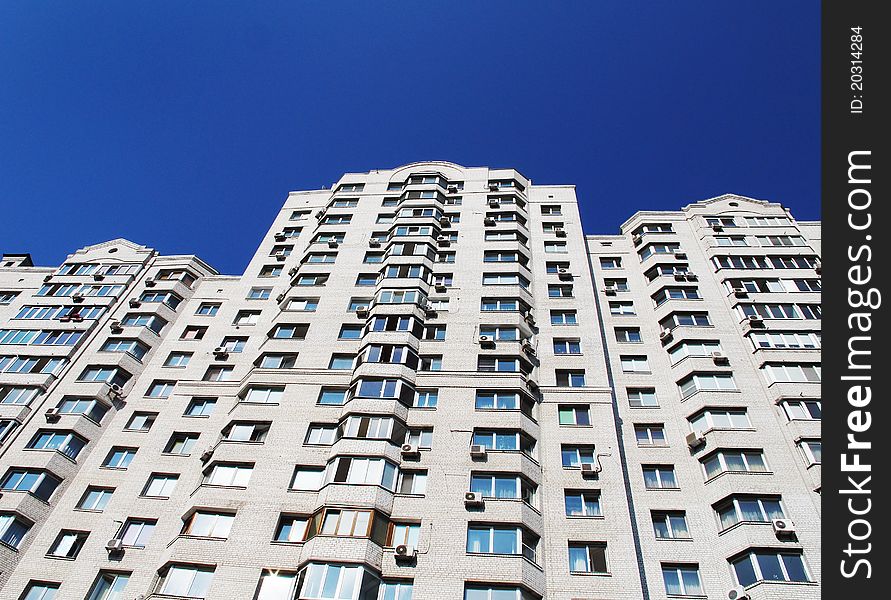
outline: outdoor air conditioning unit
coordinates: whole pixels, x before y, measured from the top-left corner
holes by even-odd
[[[671,330],[666,328],[663,328],[660,333],[659,336],[660,341],[665,342],[666,342],[671,339],[673,335]]]
[[[279,261],[283,261],[286,260],[287,256],[284,251],[279,251],[273,254],[273,255],[275,259]]]
[[[581,463],[580,467],[582,476],[587,477],[595,475],[601,473],[601,468],[599,465],[591,463]]]
[[[673,255],[675,259],[684,260],[688,257],[687,256],[685,252],[679,250],[675,250],[677,251],[674,251]]]
[[[484,507],[484,502],[482,494],[478,492],[468,491],[464,493],[464,501],[465,507]]]
[[[228,356],[228,350],[224,346],[214,348],[213,352],[215,359],[225,360]]]
[[[774,519],[771,521],[773,528],[774,532],[778,535],[785,535],[794,534],[795,532],[794,524],[790,520],[786,519]]]
[[[200,461],[205,464],[213,455],[214,451],[214,447],[209,447],[204,450],[200,456]]]
[[[470,452],[472,458],[486,458],[487,454],[487,451],[484,445],[471,445]]]
[[[284,232],[278,232],[274,234],[274,238],[276,242],[281,242],[285,241],[287,236]]]
[[[496,182],[490,182],[488,185],[488,189],[491,191],[498,191],[499,189],[499,184]]]
[[[85,318],[77,312],[73,312],[68,315],[70,321],[75,322],[82,322]]]
[[[486,348],[495,348],[495,343],[494,339],[490,336],[484,335],[479,335],[478,339],[480,346]]]
[[[528,340],[524,340],[521,345],[523,351],[530,355],[534,356],[536,354],[536,350],[532,343]]]
[[[112,332],[114,333],[118,333],[122,331],[123,331],[122,323],[117,320],[113,320],[109,322],[109,326]]]
[[[748,291],[744,288],[740,287],[737,287],[733,288],[733,293],[735,297],[740,298],[744,298],[748,297]]]
[[[819,275],[822,273],[822,266],[820,262],[817,262],[814,267],[815,273]]]
[[[94,281],[101,281],[105,278],[104,274],[100,273],[94,273],[92,277]]]
[[[151,278],[147,278],[144,283],[148,287],[153,287],[157,284],[155,280]]]
[[[315,213],[315,218],[319,220],[320,220],[324,217],[325,213],[325,210],[320,210]]]
[[[334,249],[338,248],[339,244],[339,243],[336,239],[332,239],[328,241],[328,247]]]
[[[558,278],[562,280],[573,280],[573,275],[569,269],[565,268],[558,268]]]
[[[284,293],[280,293],[277,297],[276,299],[279,304],[281,304],[286,298],[286,294]]]
[[[437,315],[437,311],[433,306],[424,304],[420,307],[425,313],[426,316],[430,317],[434,317]]]
[[[712,224],[712,230],[715,232],[722,232],[724,229],[722,225],[718,224],[714,224],[713,226]]]
[[[123,540],[121,539],[115,538],[110,540],[106,543],[105,548],[109,554],[115,553],[119,553],[124,551]]]
[[[688,281],[697,281],[698,277],[695,273],[688,271],[685,276]]]
[[[403,458],[411,458],[420,456],[420,452],[418,447],[412,444],[407,443],[402,445],[401,450],[401,454]]]
[[[528,311],[523,314],[525,320],[527,324],[533,327],[535,326],[535,321],[533,313],[530,311]]]
[[[728,600],[751,600],[750,596],[745,589],[741,588],[734,588],[728,591],[727,596]]]
[[[297,274],[298,270],[296,267],[292,267],[288,272],[289,276],[293,277],[294,276]]]
[[[381,241],[377,238],[373,237],[369,239],[369,245],[370,247],[374,247],[376,248],[381,246]]]
[[[634,245],[636,245],[640,244],[642,240],[642,236],[638,234],[634,234],[633,236],[632,234],[632,241]]]
[[[445,247],[450,245],[450,241],[449,237],[444,235],[439,235],[441,236],[437,236],[437,245],[440,246]]]
[[[715,351],[711,353],[711,357],[714,363],[719,364],[725,364],[729,362],[729,358],[724,352],[720,351]]]
[[[77,293],[76,293],[71,296],[72,300],[76,303],[80,303],[84,301],[84,297],[83,294]]]
[[[408,562],[416,560],[418,552],[414,547],[403,544],[395,546],[394,553],[394,557],[397,562]]]
[[[448,289],[445,283],[437,283],[433,286],[437,292],[444,292]]]
[[[747,318],[748,323],[751,327],[756,328],[760,328],[764,327],[764,322],[762,317],[758,315],[752,315]]]
[[[53,276],[52,274],[49,274],[44,277],[43,281],[47,283],[51,281]]]
[[[458,188],[457,185],[448,185],[447,188],[448,193],[452,193],[453,194],[458,192]]]
[[[500,208],[500,201],[497,199],[490,199],[488,202],[488,206],[491,208],[496,209]]]
[[[369,307],[365,305],[361,305],[363,306],[358,306],[356,309],[356,315],[359,317],[363,318],[368,316],[369,312]]]
[[[71,315],[69,314],[68,314],[61,316],[59,319],[60,322],[70,322],[71,320]]]
[[[702,432],[696,431],[687,434],[685,439],[687,444],[691,449],[695,449],[705,444],[706,443],[706,439]]]
[[[440,225],[444,227],[450,227],[451,225],[451,220],[450,218],[446,216],[442,216],[439,220]]]
[[[138,308],[141,306],[141,302],[139,299],[135,298],[131,298],[128,303],[131,308]]]
[[[109,396],[117,398],[121,397],[123,393],[123,389],[121,385],[116,383],[109,384]]]
[[[494,226],[496,225],[496,221],[494,218],[490,217],[485,217],[484,220],[484,226]]]
[[[607,295],[614,295],[617,293],[617,289],[615,285],[606,285],[604,289],[604,293]]]
[[[60,418],[60,414],[59,409],[55,407],[50,407],[45,412],[45,418],[48,423],[53,423],[57,422]]]
[[[684,281],[686,278],[686,272],[682,271],[676,270],[673,273],[674,279],[678,281]]]
[[[554,233],[555,233],[557,237],[566,237],[567,234],[564,228],[560,227],[558,227],[554,229]]]

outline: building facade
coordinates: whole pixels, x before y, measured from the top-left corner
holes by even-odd
[[[818,598],[820,576],[819,226],[797,222],[779,205],[730,195],[689,205],[678,212],[636,213],[615,236],[584,236],[573,186],[535,186],[519,172],[432,162],[344,176],[332,189],[291,193],[242,276],[221,276],[195,256],[166,256],[121,239],[78,250],[59,268],[33,267],[27,255],[4,255],[0,276],[0,595],[27,600],[190,598],[264,600],[590,600],[691,597]]]

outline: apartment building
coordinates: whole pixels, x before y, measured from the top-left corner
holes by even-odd
[[[573,186],[535,186],[519,172],[430,162],[343,176],[331,189],[290,193],[242,276],[222,276],[195,257],[167,257],[121,239],[79,250],[57,269],[32,267],[28,255],[4,256],[0,273],[0,595],[27,600],[189,598],[265,600],[586,600],[703,597],[818,598],[819,583],[819,227],[794,221],[781,206],[732,195],[695,203],[677,212],[636,213],[615,236],[584,236]]]

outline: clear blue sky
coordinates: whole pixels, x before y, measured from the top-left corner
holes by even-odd
[[[388,168],[419,160],[440,159],[470,166],[515,167],[538,183],[576,184],[587,233],[612,233],[636,209],[676,209],[689,202],[730,192],[781,202],[800,219],[818,219],[820,183],[819,1],[746,1],[405,2],[63,1],[4,0],[0,12],[0,252],[29,251],[40,264],[57,264],[75,248],[121,236],[168,253],[195,253],[225,273],[240,273],[289,191],[330,185],[344,172]]]

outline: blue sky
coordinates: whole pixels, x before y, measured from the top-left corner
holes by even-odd
[[[318,188],[336,181],[342,173],[392,167],[419,160],[447,160],[470,166],[515,167],[537,183],[576,184],[587,233],[612,233],[636,209],[674,209],[693,201],[731,192],[783,203],[800,219],[819,219],[820,154],[819,1],[530,2],[181,2],[9,1],[0,4],[0,252],[31,252],[39,264],[56,264],[78,247],[122,236],[168,253],[195,253],[225,273],[240,273],[290,190]]]

